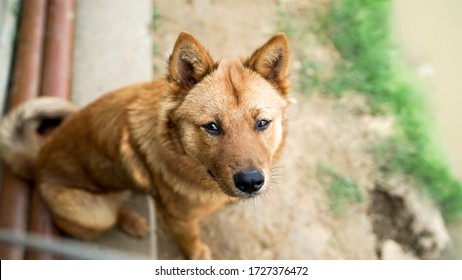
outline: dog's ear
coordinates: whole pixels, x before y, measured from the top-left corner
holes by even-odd
[[[178,82],[182,86],[187,87],[191,87],[205,76],[216,68],[216,64],[202,45],[188,32],[182,32],[179,36],[176,42],[172,53],[169,59],[168,72],[171,80]]]
[[[286,35],[283,33],[278,33],[271,38],[261,47],[254,51],[250,57],[243,62],[245,66],[255,71],[275,86],[285,92],[288,87],[288,83],[287,79],[289,68],[289,49]]]

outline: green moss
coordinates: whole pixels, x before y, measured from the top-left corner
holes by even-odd
[[[357,184],[347,176],[343,175],[339,172],[323,164],[318,164],[317,169],[317,176],[318,180],[321,184],[327,188],[327,192],[329,196],[330,202],[329,207],[332,212],[339,214],[343,214],[347,212],[349,204],[360,202],[363,201],[364,197]]]
[[[159,22],[159,21],[162,17],[159,10],[154,6],[152,10],[151,21],[151,26],[152,30],[156,30],[158,28]]]

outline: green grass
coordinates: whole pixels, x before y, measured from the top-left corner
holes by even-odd
[[[332,43],[341,56],[333,76],[327,80],[307,85],[319,87],[321,93],[339,96],[347,92],[355,91],[366,95],[375,114],[390,114],[396,116],[395,135],[382,143],[378,143],[373,152],[377,162],[381,165],[380,172],[386,176],[401,174],[412,176],[418,184],[421,191],[433,197],[446,219],[462,218],[462,184],[454,178],[439,146],[434,142],[432,125],[424,97],[425,90],[399,59],[396,49],[391,43],[389,23],[391,0],[370,1],[366,0],[333,0],[329,10],[318,17],[315,26],[300,26],[298,34],[294,23],[282,25],[281,29],[285,31],[284,27],[291,27],[293,36],[300,36],[304,33],[313,32]],[[301,81],[311,78],[303,74],[303,64],[301,70]],[[294,21],[289,15],[282,19]]]
[[[317,169],[317,177],[320,183],[327,188],[327,194],[329,195],[330,203],[329,207],[332,212],[339,214],[343,214],[347,213],[348,208],[351,204],[363,201],[364,198],[362,193],[356,183],[351,180],[348,176],[343,175],[339,172],[323,164],[318,164]]]
[[[326,18],[325,29],[329,37],[341,54],[343,62],[338,65],[337,74],[333,80],[337,87],[346,90],[354,90],[368,95],[372,107],[377,114],[389,113],[396,115],[397,119],[397,134],[385,143],[380,143],[375,152],[376,158],[382,165],[382,172],[392,175],[396,173],[406,174],[415,178],[422,190],[432,196],[442,211],[445,217],[449,219],[461,217],[462,213],[462,184],[451,175],[449,167],[439,148],[434,141],[428,110],[426,106],[424,95],[425,90],[421,88],[396,55],[396,51],[391,42],[389,22],[391,1],[385,0],[376,1],[358,0],[350,1],[333,1],[330,13]]]

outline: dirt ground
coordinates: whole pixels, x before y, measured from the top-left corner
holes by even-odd
[[[376,173],[378,166],[370,152],[370,148],[373,143],[390,136],[393,132],[393,118],[372,116],[364,99],[360,95],[352,93],[339,99],[329,99],[314,92],[306,94],[293,90],[292,94],[299,101],[288,110],[289,136],[283,155],[276,172],[277,181],[265,195],[254,200],[236,204],[211,215],[202,222],[204,239],[210,246],[216,259],[394,259],[437,258],[450,239],[440,215],[430,202],[419,197],[413,187],[412,181],[407,178],[380,179]],[[223,58],[250,53],[277,31],[277,21],[280,9],[287,8],[294,12],[312,5],[325,5],[325,1],[279,0],[270,1],[224,0],[192,0],[178,1],[154,0],[154,4],[160,15],[155,24],[153,35],[157,53],[154,58],[156,74],[161,74],[165,68],[165,62],[180,31],[188,31],[194,34],[208,49],[215,58]],[[361,198],[336,209],[322,170],[326,167],[350,185],[357,186]],[[163,230],[163,226],[159,225],[158,243],[160,259],[182,259],[183,257],[175,243]],[[335,50],[320,44],[307,50],[313,57],[328,64],[334,62],[337,57]],[[305,47],[291,40],[292,58],[291,80],[296,84],[299,70],[298,52]]]

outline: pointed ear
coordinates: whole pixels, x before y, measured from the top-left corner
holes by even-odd
[[[188,32],[182,32],[179,36],[175,44],[172,55],[170,57],[168,67],[169,76],[173,81],[177,81],[181,85],[187,87],[191,87],[205,76],[216,68],[216,64],[202,45]]]
[[[244,65],[260,74],[264,78],[274,84],[277,84],[283,81],[287,78],[289,66],[289,51],[286,34],[282,33],[275,34],[268,42],[266,42],[263,46],[256,50],[254,52],[248,59],[244,61]]]

